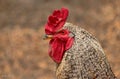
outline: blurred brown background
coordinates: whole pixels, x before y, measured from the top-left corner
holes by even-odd
[[[46,41],[42,40],[42,36],[44,33],[44,25],[47,21],[47,17],[51,14],[54,9],[59,9],[62,7],[66,7],[70,10],[70,14],[67,21],[68,21],[76,25],[78,25],[84,28],[96,36],[96,37],[100,42],[106,54],[112,68],[115,74],[119,79],[120,77],[120,0],[0,0],[0,79],[55,79],[55,64],[48,55],[48,41]]]

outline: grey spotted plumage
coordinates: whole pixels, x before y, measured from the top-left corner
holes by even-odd
[[[104,52],[102,48],[97,39],[93,36],[87,31],[80,27],[74,25],[70,23],[65,23],[64,27],[63,28],[63,29],[67,29],[72,32],[75,36],[74,38],[74,42],[71,48],[65,52],[62,60],[60,64],[57,65],[56,74],[57,79],[117,79],[112,71],[110,66],[107,60]]]

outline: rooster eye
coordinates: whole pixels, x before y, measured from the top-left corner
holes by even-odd
[[[56,33],[65,34],[65,32],[63,31],[59,31]]]
[[[64,34],[64,32],[60,32],[63,34]]]

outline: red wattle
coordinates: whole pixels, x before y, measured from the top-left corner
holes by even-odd
[[[74,39],[75,38],[69,37],[69,31],[67,30],[63,30],[54,35],[52,39],[51,39],[49,43],[50,45],[49,55],[56,63],[60,63],[66,50],[67,50],[72,46]]]
[[[64,42],[63,42],[59,39],[55,38],[57,39],[54,39],[54,41],[50,41],[51,45],[50,43],[51,48],[49,52],[49,55],[55,62],[60,63],[62,59],[64,53],[62,52],[64,52],[64,48],[65,46]]]

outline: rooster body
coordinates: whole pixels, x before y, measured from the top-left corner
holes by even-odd
[[[45,37],[46,39],[49,38],[51,39],[49,43],[49,48],[50,46],[49,52],[49,56],[57,63],[57,67],[56,74],[57,79],[116,79],[115,75],[114,75],[108,62],[105,55],[103,50],[97,39],[88,32],[80,27],[74,25],[70,23],[67,23],[66,20],[68,16],[69,12],[69,10],[65,8],[61,8],[61,10],[54,10],[52,14],[48,17],[48,20],[45,26],[45,33],[46,33]]]
[[[63,29],[67,29],[75,35],[74,37],[74,41],[72,47],[64,53],[61,63],[58,64],[56,72],[57,79],[116,79],[115,75],[114,75],[108,62],[105,55],[103,50],[101,46],[95,37],[93,36],[88,32],[80,27],[74,25],[70,23],[65,23],[65,26],[64,24]]]

